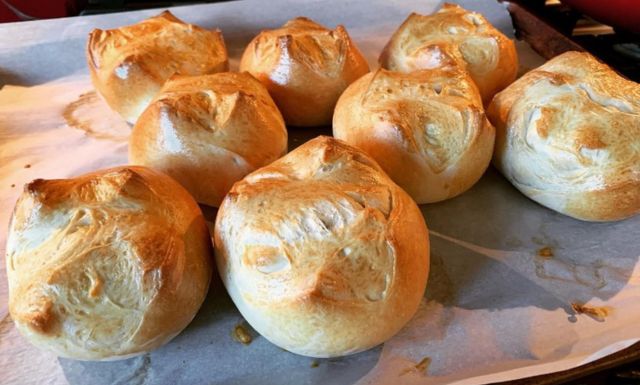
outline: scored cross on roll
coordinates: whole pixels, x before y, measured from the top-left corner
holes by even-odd
[[[9,293],[9,312],[18,330],[34,345],[52,351],[60,356],[83,360],[109,360],[125,358],[153,350],[175,337],[193,318],[203,302],[207,292],[212,271],[211,242],[203,216],[196,202],[178,183],[162,173],[141,167],[124,166],[95,172],[70,179],[50,180],[39,179],[27,184],[16,205],[9,229],[6,258]]]
[[[588,53],[566,52],[524,75],[505,90],[495,96],[487,112],[497,131],[494,163],[514,186],[531,199],[549,208],[578,219],[590,221],[607,221],[623,219],[640,213],[640,84],[623,78]]]
[[[94,29],[89,36],[86,55],[93,85],[111,108],[117,112],[130,123],[135,123],[139,116],[167,80],[173,75],[199,75],[220,72],[228,70],[228,57],[222,34],[218,29],[210,31],[191,24],[184,23],[167,10],[159,15],[132,25],[110,30]]]
[[[220,275],[231,297],[246,320],[267,339],[283,348],[299,354],[318,357],[330,357],[355,353],[382,343],[400,330],[415,313],[425,290],[429,267],[429,244],[427,228],[419,208],[406,193],[391,181],[374,160],[361,151],[334,138],[319,137],[304,144],[277,161],[254,172],[235,184],[220,208],[215,225],[215,252]]]
[[[349,87],[338,100],[333,120],[333,132],[335,136],[363,150],[375,159],[393,180],[408,192],[418,204],[437,202],[459,195],[471,187],[482,175],[490,163],[495,135],[494,129],[485,117],[481,99],[476,86],[466,73],[456,67],[448,69],[421,70],[406,74],[382,69],[364,76]]]

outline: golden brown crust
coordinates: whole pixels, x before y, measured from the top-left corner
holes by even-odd
[[[175,77],[169,80],[135,125],[130,137],[129,156],[130,163],[148,166],[166,173],[181,183],[199,202],[217,207],[235,182],[256,169],[270,163],[287,152],[287,131],[281,115],[265,88],[248,73],[225,73],[209,75],[184,77]]]
[[[418,207],[405,192],[392,182],[369,155],[334,138],[319,137],[304,144],[283,158],[256,171],[234,185],[220,208],[215,229],[216,257],[221,276],[232,298],[244,316],[257,331],[275,344],[299,354],[321,357],[345,355],[370,348],[391,337],[413,316],[425,290],[429,264],[429,245],[426,225]]]
[[[459,67],[469,72],[480,91],[483,100],[487,105],[495,93],[501,90],[515,80],[518,68],[518,60],[514,43],[489,23],[481,14],[468,11],[458,5],[445,3],[439,11],[431,15],[425,16],[413,13],[408,17],[393,35],[380,56],[380,62],[383,68],[405,72],[422,69]]]
[[[118,167],[64,180],[36,180],[27,185],[16,206],[10,227],[6,255],[9,286],[9,310],[18,330],[36,346],[50,350],[61,356],[86,360],[116,359],[145,352],[164,344],[182,330],[192,319],[206,296],[211,273],[211,245],[206,225],[198,206],[185,190],[168,176],[142,167]]]
[[[87,46],[87,59],[92,81],[95,87],[109,105],[130,123],[134,123],[167,79],[174,75],[199,75],[220,72],[228,70],[228,58],[222,35],[219,30],[210,31],[191,24],[186,24],[172,15],[168,10],[159,15],[142,21],[136,24],[111,30],[95,29],[90,33]]]
[[[240,65],[240,70],[249,72],[264,84],[280,109],[287,124],[295,126],[316,126],[330,124],[334,106],[342,91],[352,82],[369,71],[368,64],[349,36],[343,26],[339,26],[334,30],[330,30],[304,17],[298,17],[288,22],[278,29],[261,32],[245,49]]]
[[[622,219],[640,213],[640,148],[637,144],[640,137],[640,85],[625,79],[587,53],[566,52],[525,75],[495,97],[487,112],[497,131],[497,136],[494,162],[506,177],[523,193],[539,203],[569,216],[588,221],[605,221]]]
[[[495,135],[495,131],[484,115],[481,98],[475,85],[466,73],[454,67],[449,69],[420,70],[407,74],[382,69],[364,76],[352,84],[339,99],[334,115],[333,124],[334,136],[362,149],[376,160],[390,177],[410,194],[418,204],[431,203],[450,198],[467,190],[480,178],[490,163]]]

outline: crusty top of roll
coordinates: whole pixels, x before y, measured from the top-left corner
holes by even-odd
[[[481,132],[480,128],[485,120],[481,100],[476,87],[465,72],[453,69],[438,69],[417,71],[407,74],[380,69],[359,81],[358,88],[363,90],[360,103],[350,104],[351,108],[342,111],[333,118],[340,121],[339,126],[350,127],[372,127],[379,123],[385,126],[379,128],[386,132],[377,134],[372,130],[369,135],[384,135],[400,142],[406,151],[420,156],[434,172],[439,173],[456,163]],[[458,132],[449,132],[459,128]],[[357,88],[350,92],[357,93]]]
[[[408,74],[380,69],[363,77],[350,86],[340,98],[335,112],[333,125],[334,135],[363,150],[376,159],[391,178],[402,187],[419,203],[429,203],[449,198],[466,190],[478,180],[490,162],[495,137],[493,128],[485,117],[479,92],[468,74],[457,67],[445,69],[419,70]]]
[[[279,75],[283,76],[282,82],[288,81],[286,74],[276,68],[286,67],[295,63],[317,73],[320,77],[335,78],[343,71],[344,60],[354,59],[347,54],[351,52],[347,49],[351,41],[344,27],[340,25],[333,31],[305,17],[298,17],[286,22],[281,28],[270,30],[264,30],[256,37],[252,47],[254,51],[248,50],[242,60],[251,62],[255,67],[255,71],[259,71],[263,68],[274,73],[274,77]]]
[[[267,338],[286,349],[302,354],[316,356],[330,356],[348,354],[368,348],[383,341],[395,333],[414,314],[424,290],[428,273],[428,240],[426,227],[419,209],[407,194],[391,181],[376,163],[364,153],[334,138],[319,137],[306,143],[279,160],[254,172],[235,185],[226,198],[218,214],[216,228],[216,255],[222,278],[236,304],[251,325]]]
[[[240,70],[248,71],[265,84],[283,114],[288,125],[307,126],[330,124],[332,111],[341,92],[352,82],[369,71],[367,62],[354,44],[343,26],[339,24],[335,30],[331,30],[305,17],[297,17],[284,24],[281,28],[263,31],[248,45],[241,59]]]
[[[133,123],[169,77],[175,74],[186,75],[198,75],[226,71],[228,67],[227,53],[221,32],[217,30],[207,30],[192,24],[184,23],[166,10],[159,15],[132,25],[110,30],[95,29],[90,33],[87,48],[88,63],[94,85],[112,108],[118,112],[128,121]]]
[[[395,32],[380,56],[380,63],[385,68],[398,71],[409,72],[418,69],[458,66],[468,71],[480,90],[483,100],[488,103],[494,94],[512,82],[517,75],[518,61],[514,43],[489,23],[483,15],[469,11],[457,5],[445,3],[439,11],[431,15],[423,15],[412,13]]]
[[[96,172],[72,179],[56,180],[36,180],[28,184],[16,205],[7,240],[7,268],[10,294],[9,309],[17,328],[36,346],[52,350],[58,355],[78,359],[92,360],[122,358],[150,350],[166,342],[178,333],[190,322],[206,295],[211,273],[211,247],[205,222],[196,203],[182,187],[166,175],[141,167],[120,167]]]
[[[503,172],[519,189],[529,192],[532,198],[547,206],[577,218],[589,220],[608,220],[619,219],[640,212],[640,84],[625,79],[587,53],[567,52],[526,74],[494,98],[487,112],[497,129],[496,162]]]
[[[131,163],[146,165],[167,173],[175,178],[201,203],[218,206],[233,184],[249,173],[277,159],[287,152],[287,133],[283,118],[265,88],[248,73],[237,73],[225,72],[211,75],[193,76],[176,76],[167,81],[156,98],[138,120],[131,134],[129,150]]]

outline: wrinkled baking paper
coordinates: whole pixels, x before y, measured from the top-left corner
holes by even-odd
[[[0,276],[0,383],[19,384],[418,384],[476,384],[513,379],[567,369],[601,358],[637,342],[640,336],[640,218],[605,224],[583,223],[552,212],[523,197],[492,168],[476,186],[461,196],[443,203],[421,206],[431,232],[432,258],[430,280],[423,303],[411,323],[383,346],[345,358],[313,359],[290,354],[267,342],[244,323],[216,277],[205,304],[189,327],[165,347],[138,357],[116,362],[85,362],[61,359],[32,347],[18,335],[8,315],[6,274],[3,261]],[[93,27],[112,28],[158,13],[158,10],[16,24],[0,25],[0,83],[37,85],[29,88],[6,85],[0,92],[0,251],[3,256],[6,230],[13,205],[24,184],[32,179],[68,177],[97,169],[126,163],[128,126],[102,102],[90,86],[83,54],[86,35]],[[236,2],[174,8],[175,14],[187,21],[223,30],[234,68],[245,45],[260,29],[276,27],[289,18],[303,14],[330,26],[343,23],[372,65],[391,33],[412,10],[426,14],[440,7],[435,1],[281,1]],[[492,22],[511,35],[508,13],[493,0],[465,2],[467,7],[483,12]],[[292,148],[319,134],[331,134],[328,128],[289,130]],[[541,60],[522,42],[518,46],[523,72],[540,64]],[[238,324],[249,332],[252,341],[248,346],[238,342],[232,333]],[[211,220],[216,211],[209,209],[207,213]]]

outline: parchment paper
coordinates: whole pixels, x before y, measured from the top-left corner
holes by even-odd
[[[243,321],[216,276],[208,298],[192,324],[172,342],[149,354],[118,362],[83,362],[57,358],[34,348],[18,335],[8,315],[4,250],[7,224],[15,201],[25,183],[33,179],[69,177],[100,168],[126,163],[128,126],[97,97],[88,80],[83,50],[87,34],[93,27],[110,28],[134,22],[159,12],[155,10],[122,14],[0,25],[0,84],[9,84],[0,91],[0,253],[3,257],[0,273],[0,384],[22,384],[476,384],[513,379],[572,368],[623,349],[640,339],[640,217],[616,223],[594,224],[580,222],[545,209],[522,196],[492,168],[471,191],[446,202],[421,207],[431,232],[432,258],[430,278],[425,297],[417,315],[398,335],[376,349],[344,358],[316,360],[295,355],[279,349],[250,329],[254,342],[246,346],[232,339],[232,329]],[[203,26],[222,28],[234,68],[245,45],[260,29],[276,27],[293,16],[305,15],[327,25],[344,24],[375,69],[378,54],[392,32],[412,10],[428,14],[439,7],[438,2],[425,0],[281,1],[248,1],[175,8],[171,10],[180,18]],[[466,7],[483,12],[495,25],[512,35],[510,18],[503,8],[491,0],[462,2]],[[289,129],[291,149],[318,134],[330,134],[330,129]],[[541,64],[541,60],[522,42],[518,46],[522,72]],[[571,303],[592,308],[597,314],[578,314]],[[207,216],[212,220],[216,210],[206,209]]]

